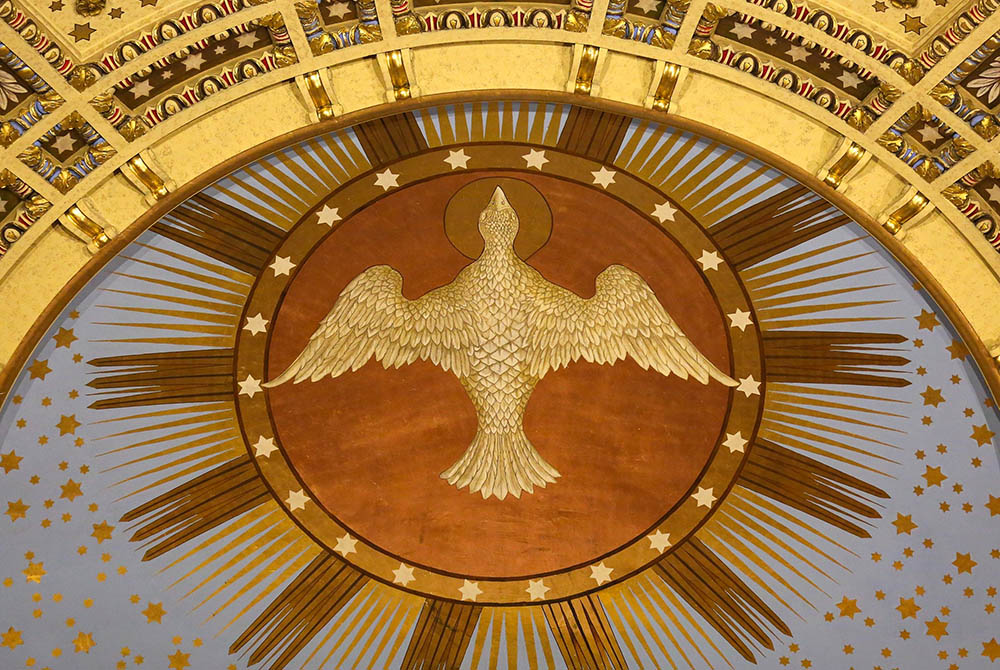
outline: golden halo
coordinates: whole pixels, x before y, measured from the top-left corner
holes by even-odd
[[[483,250],[484,243],[478,228],[479,215],[488,203],[496,186],[501,187],[518,216],[519,230],[514,243],[514,250],[520,258],[527,259],[547,243],[552,231],[552,213],[544,197],[534,186],[520,179],[501,177],[489,177],[470,182],[457,191],[447,203],[444,220],[445,234],[453,246],[461,253],[471,259],[477,258]]]

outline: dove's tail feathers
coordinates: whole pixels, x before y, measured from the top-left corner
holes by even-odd
[[[493,495],[502,500],[509,494],[519,499],[522,490],[533,494],[534,486],[545,487],[547,483],[553,483],[560,475],[556,469],[544,460],[521,430],[507,433],[490,433],[479,430],[462,457],[440,476],[460,489],[468,487],[471,493],[479,492],[485,500]]]

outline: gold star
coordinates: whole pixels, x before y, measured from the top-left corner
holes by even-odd
[[[947,479],[947,476],[942,473],[940,466],[933,467],[929,466],[925,466],[925,472],[922,476],[926,481],[928,487],[933,486],[940,486],[943,481]]]
[[[984,505],[990,512],[990,517],[1000,515],[1000,497],[996,497],[991,494],[989,496],[989,502]]]
[[[940,324],[935,313],[924,310],[921,310],[921,314],[915,317],[918,323],[918,329],[924,329],[931,331]]]
[[[841,617],[848,617],[853,619],[855,614],[860,613],[862,610],[858,607],[856,599],[848,599],[845,595],[841,602],[835,605],[839,608]]]
[[[905,598],[900,597],[900,604],[895,609],[900,612],[901,619],[912,618],[916,618],[916,613],[922,608],[915,603],[915,598],[903,599]]]
[[[91,536],[98,540],[98,545],[105,540],[110,540],[112,536],[112,532],[115,527],[110,525],[105,521],[103,521],[99,524],[93,524],[93,531]]]
[[[61,419],[56,426],[60,431],[60,435],[71,434],[75,434],[76,427],[80,427],[81,423],[77,421],[74,414],[72,415],[61,415]]]
[[[920,16],[914,16],[906,14],[904,20],[900,21],[900,23],[904,28],[904,33],[916,33],[918,36],[926,26],[922,21]]]
[[[184,670],[190,666],[189,660],[189,654],[183,653],[178,649],[174,654],[167,657],[170,662],[168,667],[172,670]]]
[[[16,455],[15,450],[10,450],[12,451],[0,455],[0,468],[3,468],[5,474],[9,473],[10,471],[19,469],[19,463],[23,458]]]
[[[916,529],[918,525],[912,521],[912,515],[903,515],[897,512],[897,519],[891,523],[897,528],[897,534],[911,534],[912,530]]]
[[[1000,657],[1000,644],[995,637],[988,642],[983,642],[983,649],[982,656],[989,658],[992,663]]]
[[[73,642],[74,646],[74,652],[76,653],[83,652],[89,654],[89,650],[96,645],[92,637],[92,633],[87,633],[79,632],[78,635]]]
[[[977,445],[981,447],[990,443],[995,434],[995,433],[989,429],[986,423],[980,426],[973,426],[973,431],[970,437],[977,442]]]
[[[935,408],[945,401],[943,397],[940,389],[936,389],[928,385],[925,391],[919,394],[924,398],[924,405],[933,405]]]
[[[24,644],[21,636],[23,632],[10,626],[7,632],[0,633],[0,638],[2,638],[2,642],[0,642],[0,646],[5,646],[13,650],[18,646]]]
[[[964,572],[967,573],[972,574],[972,570],[978,563],[971,559],[971,553],[962,554],[956,552],[956,559],[952,563],[957,569],[959,574]]]
[[[157,603],[147,602],[147,608],[141,612],[147,619],[147,623],[162,623],[162,618],[166,613],[166,612],[162,605],[162,602]]]
[[[940,620],[937,616],[932,620],[924,622],[927,628],[926,636],[930,636],[935,637],[936,641],[940,641],[941,638],[948,635],[947,629],[948,623]]]
[[[963,359],[969,355],[969,350],[961,340],[953,340],[951,345],[945,348],[950,352],[952,360],[958,359],[959,360]]]
[[[43,576],[47,574],[43,566],[44,566],[43,562],[35,563],[29,561],[29,567],[22,571],[22,573],[25,577],[26,584],[28,582],[40,583]]]
[[[73,329],[66,329],[60,327],[59,332],[52,337],[56,342],[56,348],[65,347],[70,348],[72,343],[78,339],[74,334]]]
[[[12,522],[16,522],[17,518],[26,518],[26,513],[30,506],[23,503],[22,498],[17,501],[8,501],[8,510],[4,513],[9,516]]]
[[[59,498],[64,498],[70,500],[71,503],[75,498],[83,495],[81,488],[81,485],[70,478],[67,483],[61,486],[62,492]]]
[[[92,28],[89,22],[82,24],[74,24],[74,29],[68,33],[73,37],[75,42],[85,41],[89,41],[91,37],[96,30]]]
[[[36,360],[28,367],[30,374],[30,379],[40,379],[44,380],[45,376],[52,371],[47,364],[47,360]]]

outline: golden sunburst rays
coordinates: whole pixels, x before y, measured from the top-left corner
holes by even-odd
[[[568,118],[578,107],[555,103],[511,103],[490,101],[442,107],[434,107],[417,110],[412,113],[430,148],[475,142],[515,142],[536,145],[557,146]]]

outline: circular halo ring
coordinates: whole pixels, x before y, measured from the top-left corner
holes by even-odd
[[[478,219],[497,185],[502,188],[508,200],[518,214],[519,228],[514,244],[515,253],[522,259],[526,260],[548,242],[552,231],[552,212],[547,202],[538,189],[524,180],[506,177],[492,177],[477,180],[466,184],[453,195],[446,206],[444,223],[445,235],[454,247],[467,258],[476,259],[482,253],[484,242],[478,228]]]

